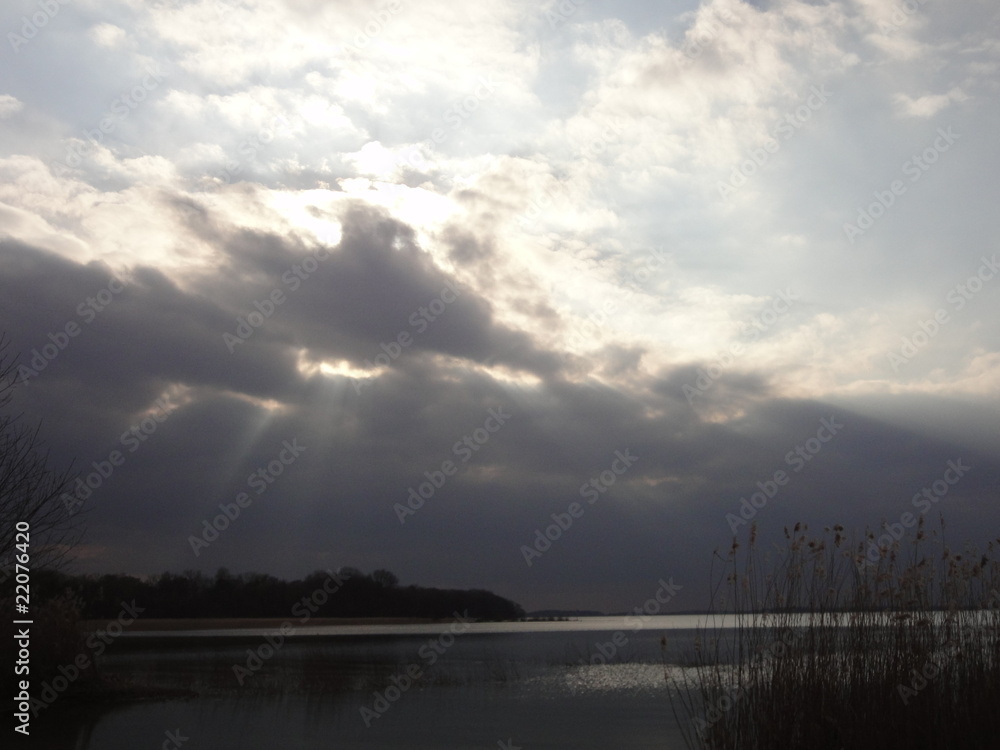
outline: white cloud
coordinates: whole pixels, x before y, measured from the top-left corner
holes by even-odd
[[[122,28],[110,23],[101,23],[92,27],[89,32],[94,41],[101,46],[110,48],[118,46],[127,38],[127,32]]]
[[[842,240],[841,225],[900,169],[895,147],[924,148],[927,130],[906,131],[947,111],[972,117],[967,101],[984,108],[997,46],[973,9],[950,30],[928,22],[937,11],[929,3],[894,21],[894,4],[869,0],[825,5],[789,0],[763,8],[736,0],[711,0],[660,25],[628,23],[609,6],[584,6],[553,30],[537,5],[513,1],[461,7],[439,2],[381,10],[366,4],[240,2],[225,13],[208,0],[184,6],[130,4],[130,16],[89,25],[89,44],[119,51],[128,40],[172,71],[164,84],[68,176],[40,178],[36,163],[32,179],[53,189],[9,189],[1,194],[10,206],[39,215],[92,244],[91,257],[120,257],[144,212],[157,210],[153,189],[180,191],[238,225],[296,232],[313,226],[307,207],[351,197],[386,207],[411,225],[443,268],[452,266],[440,233],[454,227],[495,244],[488,270],[469,270],[490,287],[497,314],[562,347],[559,330],[522,314],[525,295],[558,308],[568,328],[586,317],[593,304],[621,292],[623,271],[654,247],[667,247],[673,259],[669,282],[655,280],[600,332],[604,342],[619,336],[649,345],[649,362],[690,361],[727,344],[727,325],[747,312],[742,306],[792,282],[819,296],[778,346],[762,347],[758,366],[799,373],[816,393],[874,379],[855,354],[869,346],[853,328],[872,312],[867,305],[823,296],[823,283],[850,281],[858,271]],[[873,268],[908,249],[910,227],[935,203],[935,182],[948,168],[935,168],[868,235]],[[182,278],[192,266],[211,268],[212,251],[195,243],[181,260],[172,260],[171,217],[151,221],[148,257]],[[787,138],[775,138],[777,125],[823,85],[835,93]],[[124,85],[96,68],[81,99],[103,103]],[[728,201],[720,198],[718,184],[748,162],[754,172]],[[941,62],[960,48],[966,79],[951,80]],[[897,293],[881,286],[875,312],[891,315]],[[0,118],[22,108],[19,100],[6,94],[0,101]],[[930,294],[932,275],[911,278],[916,296]],[[66,122],[66,132],[78,134],[95,123],[92,113],[82,122]],[[505,288],[496,280],[529,278],[524,292]],[[80,200],[81,184],[103,198]],[[808,337],[822,335],[828,343],[817,350]],[[877,286],[874,270],[860,287]],[[566,283],[581,272],[598,276]]]
[[[954,88],[947,93],[934,95],[930,94],[914,98],[902,93],[896,95],[896,103],[900,112],[906,116],[921,118],[930,118],[942,111],[954,102],[962,102],[970,98],[960,89]]]
[[[0,119],[5,119],[10,117],[23,109],[23,102],[19,101],[16,97],[6,94],[0,94]]]

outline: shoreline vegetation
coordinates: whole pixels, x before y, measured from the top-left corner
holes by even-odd
[[[30,661],[18,672],[11,668],[5,680],[11,695],[18,695],[25,679],[31,689],[33,713],[67,697],[123,699],[132,694],[138,699],[175,694],[134,680],[109,679],[98,669],[102,654],[130,643],[153,642],[145,638],[122,638],[127,634],[233,629],[312,627],[322,625],[434,624],[451,622],[458,616],[480,621],[514,621],[526,618],[521,605],[482,589],[458,590],[400,585],[397,577],[385,569],[366,574],[355,568],[315,572],[299,580],[287,581],[256,573],[234,575],[222,567],[213,578],[192,570],[179,575],[166,573],[145,580],[125,575],[84,576],[67,574],[54,569],[32,571],[32,625],[30,629]],[[0,624],[0,659],[15,666],[18,658],[17,626],[9,619]],[[0,608],[13,612],[13,577],[0,588]],[[189,643],[197,637],[174,636]],[[51,697],[37,697],[39,689]]]
[[[803,523],[784,531],[784,546],[765,554],[757,544],[757,527],[751,526],[745,547],[737,537],[725,557],[716,552],[713,562],[715,622],[701,629],[683,666],[664,665],[672,709],[689,748],[701,750],[772,750],[802,747],[812,750],[923,749],[960,746],[964,750],[996,748],[1000,724],[1000,567],[995,555],[1000,539],[990,543],[985,553],[968,546],[955,553],[946,545],[944,520],[937,531],[926,534],[922,518],[913,537],[882,544],[870,530],[859,540],[850,540],[840,525],[813,537]]]
[[[273,618],[303,623],[320,618],[397,618],[424,620],[448,620],[458,611],[479,620],[516,620],[525,617],[525,610],[515,602],[483,589],[444,589],[413,585],[403,586],[392,572],[381,569],[368,574],[347,566],[336,571],[317,570],[300,579],[290,581],[259,573],[234,574],[222,567],[212,577],[196,570],[177,574],[169,572],[143,579],[126,575],[71,575],[56,571],[34,570],[32,587],[38,599],[50,601],[64,595],[75,599],[83,620],[112,620],[129,611],[129,629],[140,628],[145,620],[226,619]]]
[[[814,536],[803,523],[784,531],[784,543],[764,552],[755,524],[712,561],[712,605],[705,613],[701,626],[683,631],[694,635],[692,647],[667,660],[669,629],[661,640],[664,676],[672,710],[687,746],[699,750],[772,750],[803,747],[811,750],[995,748],[1000,721],[1000,563],[996,558],[1000,538],[982,552],[967,545],[955,552],[946,543],[943,519],[938,530],[926,534],[922,521],[912,537],[887,542],[870,531],[854,541],[837,525]],[[258,631],[291,627],[425,625],[450,622],[449,608],[464,599],[515,617],[472,617],[481,621],[556,622],[571,619],[544,611],[527,614],[517,605],[485,591],[446,591],[401,586],[387,571],[366,575],[350,569],[333,574],[318,572],[299,581],[287,582],[255,574],[233,576],[222,569],[213,579],[197,573],[167,574],[145,582],[118,575],[95,578],[50,574],[48,596],[36,609],[32,638],[31,684],[56,686],[53,699],[34,703],[33,710],[67,699],[64,705],[191,697],[197,694],[175,686],[158,686],[100,671],[100,657],[108,649],[142,648],[156,641],[195,646],[221,637],[229,643],[260,638]],[[357,614],[361,607],[392,609],[402,601],[422,601],[430,615]],[[163,615],[172,611],[210,599],[219,614],[202,617]],[[260,616],[220,614],[254,600]],[[353,615],[331,615],[329,603],[338,597],[340,607],[355,610]],[[294,615],[295,606],[304,607],[305,618]],[[146,636],[118,639],[123,633]],[[194,633],[225,630],[227,634]]]
[[[129,627],[129,632],[162,632],[261,629],[277,629],[291,618],[270,617],[254,618],[194,618],[153,618],[137,619],[135,623]],[[309,620],[304,627],[390,625],[414,625],[439,623],[450,621],[446,619],[407,617],[314,617]],[[106,629],[114,620],[93,619],[80,621],[79,626],[82,632],[89,633]]]

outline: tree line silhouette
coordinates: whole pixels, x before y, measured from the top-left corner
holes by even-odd
[[[286,581],[267,574],[255,573],[234,574],[222,567],[211,577],[199,571],[186,571],[181,574],[166,572],[145,580],[125,575],[74,575],[58,571],[36,571],[33,575],[32,587],[40,598],[51,598],[67,592],[79,597],[82,619],[114,618],[120,612],[123,602],[134,601],[143,608],[143,618],[242,618],[303,616],[341,618],[397,617],[447,619],[457,611],[479,620],[517,620],[525,617],[525,610],[518,604],[484,589],[460,590],[431,588],[413,585],[401,586],[392,572],[382,569],[366,574],[355,568],[346,567],[334,572],[317,570],[301,579]]]

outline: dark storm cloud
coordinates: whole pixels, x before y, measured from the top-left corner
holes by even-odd
[[[528,333],[511,329],[494,321],[492,306],[483,296],[442,271],[416,242],[412,229],[375,208],[357,204],[347,210],[342,218],[342,239],[336,248],[307,248],[295,240],[250,230],[219,231],[213,228],[206,233],[227,253],[224,267],[201,284],[202,292],[229,308],[230,321],[222,330],[235,333],[238,318],[248,315],[276,289],[285,297],[272,318],[247,344],[260,338],[308,348],[312,354],[346,359],[363,368],[403,334],[410,337],[405,356],[431,352],[482,363],[488,361],[547,376],[557,373],[559,358],[538,348]],[[238,359],[245,359],[254,348],[238,344],[232,346]],[[314,271],[295,271],[312,255]]]
[[[731,368],[720,368],[717,362],[705,362],[698,364],[690,364],[673,367],[653,380],[650,387],[653,392],[671,401],[683,402],[695,412],[706,417],[714,415],[733,415],[743,410],[749,405],[776,394],[766,374]]]
[[[496,252],[495,244],[491,242],[480,242],[471,232],[455,227],[449,227],[444,234],[443,239],[450,247],[449,256],[452,261],[461,266],[476,266],[488,261]]]
[[[295,374],[290,354],[270,349],[254,369],[234,368],[218,332],[229,324],[223,311],[209,299],[183,291],[157,270],[142,266],[125,275],[98,264],[81,265],[13,241],[0,242],[0,283],[5,301],[5,324],[28,366],[30,353],[52,343],[50,338],[74,323],[80,331],[30,382],[40,388],[55,380],[70,378],[94,389],[94,409],[139,408],[150,395],[169,382],[236,390],[256,395],[281,393]]]
[[[634,346],[629,347],[618,345],[608,345],[601,353],[600,359],[604,361],[602,372],[607,375],[612,377],[636,371],[646,350],[642,347]]]
[[[719,376],[692,407],[682,391],[707,365],[696,363],[644,379],[636,369],[644,350],[617,345],[600,350],[586,366],[629,376],[630,388],[562,378],[555,358],[539,349],[529,334],[496,324],[489,304],[469,288],[392,365],[356,392],[342,376],[304,375],[296,366],[296,349],[360,364],[409,325],[409,315],[439,295],[448,278],[416,244],[412,229],[379,210],[355,207],[343,214],[343,239],[294,293],[281,279],[287,269],[317,251],[315,246],[272,234],[232,230],[198,205],[187,204],[187,226],[226,254],[218,274],[191,276],[183,287],[152,268],[139,267],[88,324],[77,308],[110,284],[112,268],[73,263],[27,245],[6,241],[0,247],[1,322],[24,357],[74,320],[82,330],[19,394],[18,405],[31,417],[44,417],[44,433],[59,461],[74,458],[85,474],[117,448],[127,459],[88,499],[90,527],[83,570],[143,573],[222,566],[293,576],[324,566],[390,567],[407,582],[492,588],[527,605],[629,609],[650,596],[662,576],[688,587],[674,604],[681,608],[702,606],[711,548],[727,546],[733,536],[727,514],[740,514],[741,502],[783,470],[791,480],[753,516],[767,540],[798,519],[863,529],[912,509],[911,496],[940,477],[949,460],[962,459],[974,468],[937,506],[946,513],[956,538],[978,539],[998,521],[986,502],[1000,473],[995,451],[969,447],[990,430],[987,411],[927,397],[884,399],[877,417],[870,406],[786,399],[764,374],[734,369]],[[247,487],[251,474],[275,459],[284,441],[297,439],[306,449],[217,539],[195,557],[189,539]],[[230,356],[222,337],[275,287],[287,291],[287,300]],[[577,501],[586,512],[529,567],[521,550]],[[171,410],[133,453],[121,439],[173,387]],[[432,480],[449,459],[458,469],[402,524],[396,506],[407,503],[410,489]],[[496,360],[542,377],[534,386],[504,381],[468,366],[499,353]],[[583,486],[610,470],[618,451],[638,459],[590,505]],[[511,416],[463,461],[462,441],[483,427],[492,409]],[[830,418],[844,425],[835,436],[800,464],[795,456]],[[719,410],[727,421],[706,421]]]
[[[917,440],[915,434],[838,407],[804,401],[766,401],[742,419],[726,425],[706,424],[679,408],[655,418],[644,417],[612,391],[578,386],[546,389],[530,399],[515,399],[510,424],[470,462],[470,468],[432,496],[414,517],[398,528],[389,506],[405,500],[406,490],[425,480],[420,467],[433,472],[449,454],[449,444],[476,422],[475,408],[450,421],[435,414],[427,435],[409,420],[400,424],[400,433],[419,436],[409,446],[396,446],[404,455],[421,454],[412,470],[376,483],[370,490],[377,499],[371,522],[395,530],[392,548],[437,580],[452,580],[459,568],[467,581],[482,580],[501,589],[545,592],[566,607],[597,599],[626,607],[629,599],[643,597],[642,580],[672,573],[680,580],[704,583],[712,547],[726,547],[732,536],[727,514],[739,514],[741,501],[782,470],[792,479],[755,517],[769,539],[784,525],[804,520],[819,524],[842,523],[856,531],[911,510],[911,496],[942,475],[948,460],[962,458],[975,468],[941,505],[960,538],[976,538],[981,519],[972,503],[988,494],[999,470],[994,456],[943,440]],[[529,569],[519,550],[576,500],[588,511]],[[631,471],[591,507],[581,497],[580,486],[607,469],[617,450],[627,450],[640,458]],[[844,428],[814,456],[806,449],[825,419],[840,420]],[[403,402],[378,400],[388,415],[403,411]],[[437,551],[434,560],[419,560],[426,544]],[[478,477],[473,469],[480,464],[500,470]],[[540,607],[545,598],[536,593],[532,602]],[[697,597],[680,606],[700,606]],[[794,452],[801,446],[807,459]]]

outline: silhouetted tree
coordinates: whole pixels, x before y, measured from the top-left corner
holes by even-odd
[[[374,582],[386,588],[392,588],[399,584],[399,578],[391,572],[385,569],[378,569],[372,572],[371,577]]]
[[[84,602],[83,617],[96,619],[116,616],[123,601],[137,600],[145,609],[143,615],[147,618],[248,617],[289,618],[295,610],[301,612],[302,601],[309,602],[308,612],[318,617],[411,617],[450,619],[457,612],[482,620],[517,620],[526,615],[518,604],[485,590],[446,590],[413,586],[385,585],[397,579],[390,571],[365,575],[359,571],[349,577],[318,570],[297,581],[283,581],[265,574],[247,573],[236,576],[222,568],[212,578],[191,569],[179,575],[167,572],[144,581],[130,576],[71,576],[54,570],[32,580],[40,597],[53,596],[68,590]]]
[[[339,571],[340,576],[345,579],[352,578],[356,578],[365,577],[362,571],[355,567],[349,566],[344,566]]]
[[[48,452],[42,442],[38,425],[33,427],[23,424],[21,415],[1,414],[0,419],[0,563],[5,569],[13,566],[18,524],[27,524],[30,536],[30,564],[33,569],[59,566],[66,554],[78,543],[82,530],[81,517],[64,503],[61,496],[70,489],[74,476],[72,470],[58,471],[51,466]],[[6,409],[12,400],[18,372],[17,360],[9,353],[10,341],[3,335],[0,339],[0,409]]]

